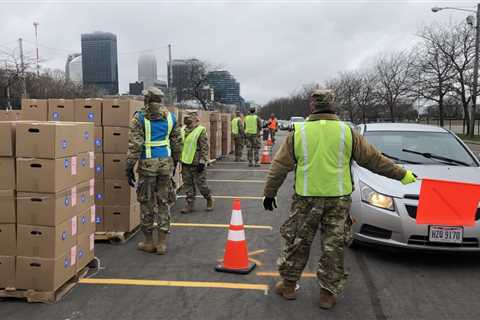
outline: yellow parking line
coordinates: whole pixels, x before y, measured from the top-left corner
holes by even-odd
[[[277,272],[257,272],[256,274],[257,276],[272,277],[280,277],[279,273]],[[302,277],[305,278],[313,278],[317,277],[315,273],[311,273],[306,272],[302,273]]]
[[[271,170],[266,170],[258,169],[254,170],[246,169],[208,169],[208,172],[268,172]]]
[[[227,224],[210,224],[190,223],[171,223],[171,226],[178,227],[194,227],[215,228],[227,228],[230,226]],[[244,225],[245,230],[246,229],[260,229],[273,230],[272,226],[260,225]]]
[[[241,161],[237,162],[231,161],[218,161],[214,163],[217,164],[248,164],[248,162],[246,161]]]
[[[212,180],[207,180],[207,182],[217,182],[234,183],[264,183],[267,181],[265,180],[220,180],[210,179]]]
[[[261,200],[265,199],[263,197],[251,196],[224,196],[220,195],[215,196],[214,194],[213,198],[218,199],[236,199],[255,200]],[[179,198],[184,198],[187,196],[183,195],[180,195],[176,197]],[[197,195],[196,198],[203,198],[203,196],[199,195]]]
[[[258,250],[257,250],[249,253],[249,256],[252,256],[260,254],[265,252],[268,250],[262,249]]]
[[[104,285],[115,285],[138,286],[156,286],[179,287],[202,288],[215,288],[230,289],[253,290],[263,291],[266,296],[268,293],[268,285],[262,284],[235,283],[217,282],[180,281],[152,280],[128,279],[113,279],[91,278],[84,278],[79,280],[79,283],[83,284]]]

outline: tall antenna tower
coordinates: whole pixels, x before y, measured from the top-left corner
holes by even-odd
[[[37,77],[38,77],[40,72],[39,61],[39,57],[38,40],[38,29],[39,23],[37,22],[33,22],[33,24],[35,31],[35,37],[36,55],[36,67]]]

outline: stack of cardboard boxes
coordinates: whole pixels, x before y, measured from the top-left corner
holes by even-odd
[[[126,155],[128,148],[128,144],[129,124],[133,114],[141,108],[143,104],[142,101],[117,99],[103,99],[103,155],[104,177],[102,185],[97,187],[102,188],[104,196],[100,204],[103,205],[103,230],[107,232],[129,232],[136,228],[140,222],[140,213],[139,206],[137,202],[135,189],[130,187],[127,180],[125,172],[126,164]]]
[[[0,123],[6,134],[9,129],[12,150],[15,141],[15,159],[11,151],[11,158],[1,158],[6,167],[1,168],[2,174],[8,175],[9,188],[16,189],[3,192],[4,197],[1,205],[6,209],[1,211],[0,220],[9,224],[2,224],[2,230],[6,230],[0,243],[2,250],[2,260],[7,261],[8,270],[1,270],[0,274],[11,281],[3,284],[0,276],[0,287],[14,287],[18,289],[31,289],[39,291],[55,291],[89,263],[94,256],[95,207],[94,202],[94,172],[93,125],[86,123],[64,122],[46,122],[21,121]],[[2,141],[7,139],[2,134]],[[3,150],[2,155],[8,154]]]
[[[103,181],[104,177],[103,156],[103,138],[102,115],[103,99],[74,99],[74,117],[76,122],[88,122],[93,124],[94,128],[94,153],[95,189],[96,221],[96,231],[104,231],[103,224],[104,226],[103,217]]]
[[[222,156],[226,156],[232,152],[232,145],[231,124],[231,114],[226,113],[222,113],[221,116],[222,139]]]

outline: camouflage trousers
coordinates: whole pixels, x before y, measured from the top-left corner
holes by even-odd
[[[280,227],[280,232],[286,243],[282,253],[277,263],[281,277],[286,280],[298,282],[308,261],[311,246],[317,232],[320,228],[321,246],[322,253],[318,264],[317,275],[320,286],[335,295],[342,294],[348,275],[344,269],[345,223],[350,211],[351,200],[350,196],[337,198],[306,197],[294,195],[289,219]]]
[[[186,193],[186,200],[189,202],[194,202],[196,195],[196,187],[199,190],[201,195],[206,199],[211,197],[211,192],[207,185],[207,173],[205,168],[201,173],[199,173],[196,166],[192,165],[188,165],[182,164],[182,173],[183,187]]]
[[[247,156],[249,163],[254,163],[252,162],[258,163],[259,161],[259,151],[261,147],[261,145],[260,138],[256,135],[251,134],[247,134],[246,137],[247,145],[247,149],[248,151]]]
[[[172,187],[172,180],[170,175],[149,176],[139,175],[137,190],[137,199],[140,204],[141,216],[141,227],[143,232],[153,232],[155,229],[167,232],[170,230],[170,210]]]
[[[244,137],[239,135],[233,135],[233,139],[235,152],[235,158],[236,160],[240,160],[242,156],[243,152],[244,144]]]
[[[269,130],[270,132],[270,136],[273,144],[274,142],[275,144],[275,140],[276,130],[271,129]]]

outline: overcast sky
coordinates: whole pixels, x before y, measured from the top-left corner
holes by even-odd
[[[166,79],[167,45],[172,44],[174,58],[197,58],[222,67],[231,72],[241,85],[241,95],[247,100],[252,100],[262,104],[273,98],[288,95],[307,83],[320,83],[334,76],[339,72],[367,66],[379,54],[412,46],[416,41],[415,32],[424,24],[462,20],[469,13],[454,11],[444,11],[434,14],[429,9],[437,5],[475,8],[475,1],[266,1],[36,1],[0,1],[0,49],[15,48],[19,36],[25,39],[25,52],[33,55],[34,43],[33,21],[39,21],[40,58],[44,67],[63,69],[68,53],[80,52],[80,34],[98,30],[111,32],[117,35],[119,57],[119,80],[121,93],[128,91],[128,83],[137,80],[137,59],[140,51],[150,49],[157,57],[159,78]]]

